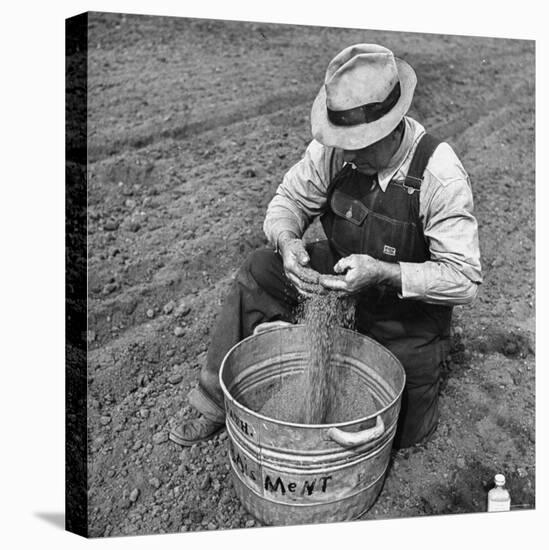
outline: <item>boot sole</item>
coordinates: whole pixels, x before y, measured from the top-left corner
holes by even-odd
[[[225,427],[222,423],[219,428],[212,432],[208,435],[204,437],[191,440],[183,438],[173,431],[170,431],[168,436],[170,440],[177,444],[181,446],[189,447],[195,444],[211,439],[220,432]]]

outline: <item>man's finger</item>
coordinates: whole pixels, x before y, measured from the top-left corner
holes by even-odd
[[[338,290],[348,292],[348,284],[346,280],[341,276],[327,275],[321,275],[319,281],[320,284],[324,287],[333,290]]]
[[[302,251],[297,254],[298,263],[299,262],[302,266],[306,266],[309,263],[310,259],[310,258],[306,251]]]
[[[304,290],[298,289],[298,293],[302,296],[306,298],[312,298],[314,297],[319,293],[315,292],[309,292]]]
[[[318,272],[310,268],[300,266],[296,265],[294,269],[291,269],[299,278],[306,282],[313,284],[318,284],[318,282],[320,275]]]
[[[353,266],[354,263],[353,256],[349,256],[341,259],[336,263],[334,267],[334,271],[337,273],[342,273],[346,271],[348,269]]]
[[[286,274],[287,278],[291,281],[298,291],[302,293],[306,292],[311,293],[318,293],[319,289],[319,284],[312,284],[307,282],[300,278],[295,273],[291,271],[287,271]]]
[[[304,266],[308,264],[310,260],[310,258],[301,239],[297,239],[292,241],[289,248],[290,255],[294,257],[297,263]]]

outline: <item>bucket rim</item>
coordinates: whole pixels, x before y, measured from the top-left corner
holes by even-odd
[[[260,338],[269,332],[294,330],[297,328],[301,329],[306,326],[302,323],[298,323],[285,326],[278,326],[258,334],[252,334],[238,342],[230,348],[223,358],[219,372],[219,382],[225,398],[249,414],[265,421],[283,426],[287,426],[304,429],[324,429],[334,427],[339,428],[350,427],[374,419],[389,410],[401,397],[404,390],[406,379],[405,369],[399,359],[389,350],[384,346],[372,338],[365,335],[355,330],[339,327],[338,330],[344,331],[368,340],[378,346],[382,347],[384,351],[394,359],[402,372],[402,383],[395,398],[386,406],[372,414],[349,421],[326,424],[311,424],[283,421],[266,416],[245,406],[233,397],[226,386],[223,380],[223,375],[227,359],[233,352],[233,351],[247,342],[254,339]]]

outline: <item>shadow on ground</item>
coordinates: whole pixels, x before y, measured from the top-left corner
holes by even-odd
[[[55,527],[65,530],[65,512],[36,512],[35,516],[52,525]]]

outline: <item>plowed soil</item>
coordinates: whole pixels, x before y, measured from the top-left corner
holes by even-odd
[[[185,394],[195,384],[209,344],[211,328],[231,278],[250,251],[265,244],[262,223],[266,207],[285,171],[301,156],[310,139],[309,112],[329,60],[344,47],[355,42],[376,42],[387,46],[417,69],[418,85],[411,115],[456,149],[471,177],[480,232],[484,282],[474,305],[455,308],[452,352],[441,387],[441,423],[430,443],[394,453],[381,496],[364,519],[485,511],[487,492],[497,471],[506,475],[514,509],[535,507],[534,356],[535,317],[534,302],[534,44],[527,41],[106,14],[91,14],[89,34],[88,196],[89,490],[91,536],[107,536],[257,526],[238,501],[231,484],[225,432],[209,442],[184,450],[167,440],[169,426],[190,415]],[[321,229],[314,225],[307,238],[319,237]]]

